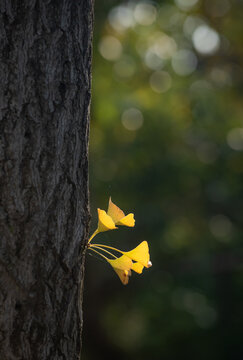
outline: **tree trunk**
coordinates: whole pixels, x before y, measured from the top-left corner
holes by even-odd
[[[0,360],[51,359],[66,359],[71,360],[80,358],[82,321],[82,292],[85,244],[87,240],[89,219],[88,202],[88,162],[87,155],[89,120],[91,49],[93,14],[93,0],[0,0],[0,80],[0,220]]]

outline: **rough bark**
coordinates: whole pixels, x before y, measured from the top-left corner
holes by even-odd
[[[82,310],[82,292],[85,244],[87,237],[89,219],[88,202],[88,162],[87,157],[90,93],[91,44],[92,36],[93,10],[92,0],[0,0],[0,154],[0,360],[51,359],[79,359],[81,348]]]

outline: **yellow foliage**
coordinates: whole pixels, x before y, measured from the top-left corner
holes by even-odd
[[[122,283],[125,285],[127,284],[131,275],[131,269],[139,274],[141,274],[145,266],[147,268],[153,265],[150,260],[149,250],[147,241],[141,242],[137,247],[130,251],[126,252],[120,250],[113,247],[107,245],[97,244],[90,244],[91,241],[98,233],[103,232],[110,230],[117,229],[116,225],[121,225],[130,227],[134,227],[135,223],[134,216],[135,215],[131,213],[126,216],[123,211],[116,205],[112,202],[110,197],[107,212],[98,208],[98,226],[96,230],[89,239],[88,244],[88,248],[98,254],[106,260],[113,268],[119,277]],[[122,254],[122,256],[118,257],[111,252],[106,249],[113,250]],[[109,258],[103,254],[105,253],[113,258]]]
[[[148,245],[147,241],[144,241],[137,246],[137,247],[132,250],[128,252],[123,252],[123,254],[124,254],[136,262],[140,263],[141,264],[147,268],[151,266],[153,264],[150,262],[150,258]]]
[[[98,212],[98,232],[104,232],[110,230],[116,229],[118,227],[116,227],[114,222],[112,219],[105,211],[98,208],[97,210]]]
[[[107,214],[111,217],[115,224],[120,225],[131,227],[134,227],[135,223],[134,216],[135,215],[131,213],[126,216],[125,215],[123,211],[116,205],[111,201],[111,197],[109,200],[109,202]]]

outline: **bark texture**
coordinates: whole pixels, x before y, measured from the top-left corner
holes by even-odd
[[[82,291],[84,260],[84,247],[87,237],[89,219],[88,202],[88,160],[87,155],[89,120],[91,52],[93,13],[93,0],[0,0],[0,185],[0,360],[51,359],[66,359],[71,360],[80,358],[82,321]]]

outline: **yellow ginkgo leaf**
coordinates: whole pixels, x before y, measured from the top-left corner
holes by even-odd
[[[104,232],[110,230],[117,229],[113,220],[105,211],[98,208],[97,210],[98,212],[98,232]]]
[[[133,263],[131,259],[124,255],[121,256],[121,257],[113,259],[106,259],[110,264],[119,277],[122,283],[125,285],[128,283],[129,277],[130,275],[131,277],[131,269],[133,265]]]
[[[131,276],[131,271],[129,270],[123,270],[114,268],[115,273],[116,272],[120,279],[123,285],[127,285],[129,280],[129,276]]]
[[[132,260],[128,257],[124,255],[121,256],[121,257],[113,259],[107,259],[107,260],[113,268],[119,269],[122,270],[130,270],[132,268],[133,264]]]
[[[132,250],[128,252],[123,252],[124,256],[125,255],[136,262],[140,263],[141,264],[147,268],[151,266],[152,266],[152,264],[150,260],[149,250],[147,241],[144,241],[137,246],[137,247]]]
[[[124,212],[116,205],[112,202],[111,197],[109,199],[108,209],[107,214],[112,218],[115,223],[117,222],[125,216]]]
[[[131,227],[134,227],[135,223],[134,214],[131,213],[129,214],[120,220],[115,224],[120,225]]]
[[[140,263],[137,262],[133,263],[132,268],[132,270],[138,273],[139,274],[141,274],[143,270],[144,266]]]
[[[135,224],[134,215],[131,213],[126,216],[125,215],[123,211],[116,205],[111,201],[111,197],[109,200],[108,210],[107,213],[113,220],[115,224],[120,225],[131,227],[134,227]]]

